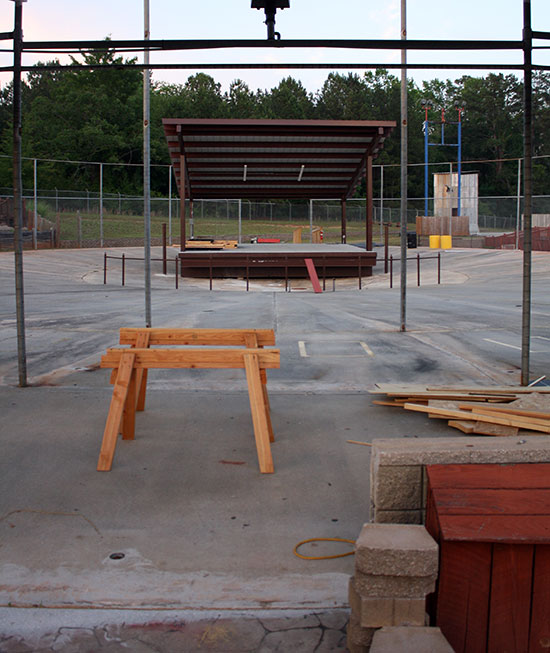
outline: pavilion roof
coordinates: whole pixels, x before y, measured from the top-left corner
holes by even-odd
[[[396,125],[395,121],[268,120],[218,119],[182,119],[164,118],[163,124],[177,183],[181,193],[181,154],[185,158],[186,178],[185,196],[190,199],[272,199],[276,198],[293,199],[343,199],[351,197],[364,175],[368,157],[376,157]]]

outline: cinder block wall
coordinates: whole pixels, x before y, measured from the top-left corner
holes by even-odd
[[[472,437],[390,439],[378,439],[373,441],[371,461],[371,521],[377,523],[423,524],[425,520],[426,496],[426,481],[425,466],[431,464],[550,463],[550,438],[543,436],[515,437],[492,437],[478,436]]]

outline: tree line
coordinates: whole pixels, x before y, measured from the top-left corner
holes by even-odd
[[[23,156],[32,158],[136,164],[142,163],[142,73],[138,70],[116,68],[116,64],[133,62],[116,56],[106,43],[105,49],[83,54],[72,63],[112,64],[114,68],[95,70],[65,68],[58,71],[31,71],[22,85]],[[288,76],[272,89],[254,91],[241,79],[234,80],[226,92],[211,75],[200,73],[190,76],[184,84],[153,83],[151,93],[151,163],[170,164],[161,122],[163,117],[368,120],[394,120],[400,124],[400,80],[384,69],[361,74],[330,73],[320,89],[314,93],[309,92],[300,81]],[[495,160],[522,156],[523,140],[522,81],[513,74],[491,74],[484,77],[463,76],[454,80],[431,80],[416,84],[412,79],[408,81],[409,143],[409,162],[424,162],[423,101],[429,100],[434,107],[447,107],[447,120],[456,121],[455,102],[465,107],[463,118],[463,160]],[[40,163],[40,188],[81,189],[98,187],[98,166],[50,163]],[[534,154],[550,153],[550,75],[538,71],[534,76]],[[497,163],[482,168],[484,194],[513,195],[516,189],[517,175],[515,167]],[[142,170],[125,165],[113,168],[104,179],[104,192],[142,193]],[[0,87],[0,153],[10,155],[12,144],[12,84]],[[400,156],[400,135],[398,127],[387,141],[377,163],[397,164]],[[166,170],[153,167],[151,179],[153,194],[164,195],[169,191]],[[430,162],[456,161],[456,148],[439,147],[430,149]],[[419,168],[410,175],[409,193],[423,196],[423,169]],[[0,186],[10,188],[12,179],[10,158],[0,158]],[[535,185],[544,183],[549,167],[539,162],[534,169]],[[387,193],[399,196],[399,180],[397,175],[388,181]],[[456,127],[449,123],[446,128],[446,142],[456,140]],[[32,187],[31,171],[24,169],[24,186]],[[436,110],[430,110],[430,120],[440,120]],[[438,140],[438,127],[434,124],[431,139]]]

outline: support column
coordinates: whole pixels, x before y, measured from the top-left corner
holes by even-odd
[[[366,251],[372,251],[373,245],[373,181],[372,156],[368,156],[366,164],[366,240]]]
[[[346,245],[347,240],[347,236],[346,229],[347,225],[346,220],[346,199],[342,199],[341,202],[341,243]]]
[[[193,199],[189,198],[189,215],[190,213],[189,221],[190,233],[190,237],[192,240],[195,236],[194,229],[194,208]]]
[[[185,206],[186,194],[186,164],[184,155],[180,155],[180,250],[185,252],[186,236],[186,210]]]

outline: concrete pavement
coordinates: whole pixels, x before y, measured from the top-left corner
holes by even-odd
[[[399,288],[388,289],[388,279],[376,275],[358,291],[354,281],[338,282],[336,291],[315,295],[307,290],[288,293],[275,283],[256,284],[248,294],[234,281],[215,281],[216,291],[208,292],[206,282],[184,280],[177,291],[155,263],[153,278],[153,322],[155,326],[275,328],[282,366],[268,375],[276,442],[273,446],[275,475],[262,475],[258,472],[244,375],[240,370],[159,370],[151,374],[147,410],[138,416],[135,442],[119,442],[111,473],[97,473],[95,467],[110,397],[108,371],[96,368],[102,351],[117,342],[118,327],[143,325],[144,306],[141,263],[128,263],[125,288],[115,275],[103,286],[103,253],[95,250],[25,252],[25,297],[28,367],[33,388],[17,388],[13,254],[0,253],[0,378],[1,438],[3,454],[0,461],[0,591],[2,651],[30,650],[41,641],[48,650],[94,650],[107,647],[101,634],[106,627],[120,628],[108,646],[122,645],[132,638],[115,617],[130,608],[143,616],[141,630],[159,636],[131,650],[203,650],[199,648],[170,648],[165,639],[186,630],[181,623],[202,623],[193,630],[204,650],[344,650],[341,635],[353,558],[305,562],[291,553],[297,541],[312,537],[356,538],[369,513],[369,448],[346,443],[348,439],[367,441],[380,437],[450,436],[453,432],[441,421],[373,405],[364,390],[377,382],[513,384],[519,383],[521,332],[521,252],[454,249],[443,253],[441,286],[426,262],[421,288],[416,288],[416,269],[411,262],[407,309],[407,333],[399,333]],[[532,377],[550,370],[550,303],[547,298],[550,255],[533,253]],[[257,620],[280,618],[280,609],[298,620],[325,613],[339,627],[330,627],[314,616],[303,647],[274,644],[276,628],[259,628]],[[243,634],[210,641],[204,630],[237,614],[253,629],[245,649]],[[308,549],[311,555],[334,552],[327,544]],[[80,648],[73,641],[81,637],[94,637]],[[169,619],[152,616],[160,610],[169,612]],[[205,620],[196,610],[209,611]],[[33,606],[41,606],[39,620]]]

